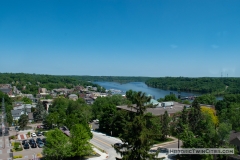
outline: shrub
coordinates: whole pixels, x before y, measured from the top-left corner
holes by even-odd
[[[22,158],[24,156],[20,155],[15,155],[17,156],[13,156],[13,159]]]
[[[19,142],[15,142],[14,144],[14,148],[18,148],[20,145],[20,143]]]
[[[20,148],[16,148],[15,151],[22,151],[23,149],[21,146]]]
[[[40,158],[42,157],[42,154],[41,153],[37,153],[37,157]]]
[[[30,132],[28,132],[27,135],[30,136]]]

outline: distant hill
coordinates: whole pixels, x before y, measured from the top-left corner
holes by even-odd
[[[178,91],[185,91],[198,92],[203,94],[210,93],[217,95],[222,95],[228,93],[234,93],[232,94],[240,93],[240,78],[224,77],[202,77],[198,78],[178,77],[162,77],[160,78],[153,78],[149,79],[145,82],[148,86],[161,89],[175,90]]]

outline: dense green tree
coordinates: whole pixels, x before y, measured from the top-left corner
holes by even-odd
[[[12,114],[8,112],[6,114],[6,120],[9,126],[12,126],[13,120]]]
[[[92,152],[92,148],[89,141],[90,141],[91,137],[89,135],[87,130],[84,126],[80,124],[77,124],[73,126],[71,130],[71,135],[70,140],[72,145],[72,149],[73,155],[78,157],[83,158],[83,157],[91,154]]]
[[[197,98],[199,103],[202,104],[215,105],[217,101],[216,102],[216,97],[214,95],[210,94],[204,94],[206,95],[202,95],[198,97]]]
[[[240,83],[240,79],[238,78],[219,78],[203,77],[199,78],[179,77],[161,77],[159,78],[151,78],[149,79],[145,82],[148,86],[156,88],[171,90],[179,91],[183,91],[198,92],[203,94],[207,94],[212,93],[215,95],[222,95],[230,93],[240,93],[239,85]]]
[[[27,115],[26,114],[22,114],[19,119],[18,122],[19,125],[21,129],[23,129],[27,126],[28,122],[28,120],[29,120]]]
[[[192,104],[192,107],[189,113],[188,120],[189,118],[189,124],[192,131],[194,131],[194,135],[196,132],[196,134],[200,132],[199,131],[201,126],[199,123],[202,119],[201,111],[199,101],[198,103],[198,99],[195,99]]]
[[[22,100],[25,104],[32,104],[32,100],[27,97],[23,97]]]
[[[134,105],[130,105],[130,107],[136,110],[137,115],[143,115],[147,108],[152,107],[152,104],[149,103],[151,99],[151,97],[147,97],[145,93],[139,92],[135,93],[137,94],[134,93],[133,95],[133,99],[130,101],[135,102]]]
[[[38,122],[43,121],[44,117],[45,115],[46,117],[46,111],[42,103],[43,102],[38,102],[38,104],[36,106],[35,112],[33,113],[34,119],[34,121]]]
[[[124,128],[124,134],[120,135],[121,140],[125,143],[127,149],[128,149],[124,155],[123,154],[123,159],[140,159],[138,160],[152,158],[154,155],[147,154],[151,146],[154,142],[154,133],[152,129],[151,131],[151,126],[149,122],[150,118],[151,120],[151,115],[147,114],[145,114],[145,112],[148,106],[144,104],[150,101],[150,98],[145,96],[145,94],[141,92],[139,92],[133,96],[131,100],[132,102],[136,101],[136,106],[130,106],[136,110],[136,114],[132,116],[132,121],[128,122],[127,123]],[[118,152],[122,154],[124,153],[117,148],[115,148],[117,152]]]
[[[180,100],[174,95],[176,94],[169,94],[171,95],[167,95],[163,98],[158,99],[159,102],[170,101],[175,101],[176,102]]]
[[[60,127],[58,126],[57,126],[59,121],[59,117],[60,118],[58,113],[56,112],[52,113],[49,113],[44,119],[43,124],[47,126],[49,128],[54,128],[54,126]]]
[[[69,115],[68,115],[65,122],[64,121],[64,125],[68,127],[69,131],[70,130],[74,127],[73,126],[79,123],[79,120],[76,114],[71,114]]]
[[[111,132],[112,136],[120,137],[119,136],[119,135],[124,134],[124,128],[126,124],[130,119],[128,115],[128,112],[127,111],[119,110],[115,112],[113,116],[110,117],[112,117],[111,121],[112,120],[110,124],[111,126]]]
[[[111,134],[112,129],[112,125],[113,117],[114,116],[116,111],[116,107],[114,105],[110,105],[106,107],[105,106],[104,111],[99,120],[99,129],[103,131],[108,134]]]
[[[48,111],[49,113],[54,112],[64,112],[66,115],[66,111],[69,104],[69,100],[65,98],[60,97],[55,99],[54,100],[51,106],[50,106]]]
[[[45,159],[50,160],[62,160],[68,157],[72,157],[73,155],[71,143],[69,143],[69,137],[63,134],[63,132],[58,129],[54,129],[54,130],[49,131],[46,136],[46,140],[47,142],[43,149],[43,154]]]
[[[166,140],[168,135],[170,134],[170,125],[169,127],[170,118],[167,111],[165,111],[164,115],[162,117],[162,124],[161,122],[162,126],[161,128],[162,134],[162,138],[160,139],[165,140]]]
[[[230,132],[232,129],[232,125],[228,123],[223,123],[225,122],[221,123],[220,123],[218,127],[216,128],[217,132],[217,136],[218,140],[217,138],[218,146],[216,147],[227,147],[225,146],[229,145],[229,140]]]

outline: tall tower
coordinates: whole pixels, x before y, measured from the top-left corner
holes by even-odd
[[[1,124],[2,122],[1,127],[2,131],[2,135],[4,138],[5,130],[5,123],[4,125],[5,119],[4,121],[5,117],[5,110],[4,97],[2,99],[2,113]]]

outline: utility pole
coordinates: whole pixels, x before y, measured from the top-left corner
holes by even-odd
[[[1,126],[2,132],[3,144],[2,148],[5,148],[5,139],[4,141],[5,127],[4,120],[5,114],[5,110],[4,97],[2,99],[2,121],[0,122],[2,122]]]

